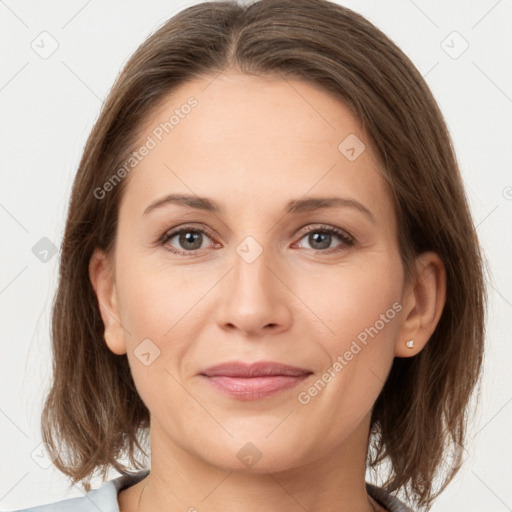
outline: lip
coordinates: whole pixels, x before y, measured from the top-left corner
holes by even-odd
[[[247,363],[239,361],[232,361],[218,364],[207,368],[201,371],[200,374],[209,377],[224,376],[228,377],[245,378],[276,376],[291,376],[296,377],[311,373],[311,370],[270,361],[262,361],[251,363]]]
[[[218,364],[201,371],[199,375],[206,379],[213,388],[234,398],[241,400],[255,400],[269,397],[297,385],[314,372],[307,369],[269,361],[256,362],[251,364],[236,361]]]

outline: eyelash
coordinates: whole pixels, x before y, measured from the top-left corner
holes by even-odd
[[[317,225],[302,232],[299,241],[303,238],[311,233],[325,233],[337,236],[348,247],[355,245],[355,239],[343,230],[331,226],[323,225]],[[178,229],[165,232],[158,242],[159,245],[164,246],[170,240],[176,236],[184,232],[191,232],[204,234],[213,239],[207,230],[202,229],[191,226],[183,226]],[[166,249],[176,254],[187,256],[194,256],[204,249],[198,249],[190,251],[182,251],[170,246],[166,246]],[[316,254],[329,254],[343,250],[344,249],[330,248],[332,249],[321,250],[309,249]]]

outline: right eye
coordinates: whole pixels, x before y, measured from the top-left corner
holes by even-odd
[[[165,232],[159,243],[173,253],[184,255],[194,255],[201,251],[204,248],[203,243],[205,237],[212,239],[205,230],[187,226]],[[175,238],[175,243],[171,243]],[[175,246],[177,245],[181,246],[181,248]]]

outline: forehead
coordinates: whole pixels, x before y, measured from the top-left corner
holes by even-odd
[[[249,195],[254,202],[251,206],[270,207],[269,198],[285,201],[308,194],[317,195],[336,191],[349,193],[362,201],[371,202],[377,207],[389,208],[389,199],[376,157],[358,121],[346,105],[317,86],[302,81],[230,73],[196,79],[182,85],[167,96],[140,129],[137,147],[150,146],[130,174],[123,201],[140,210],[144,205],[165,193],[177,192],[217,197],[239,208],[246,206]]]

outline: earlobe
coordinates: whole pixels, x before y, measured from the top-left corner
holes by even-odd
[[[100,249],[96,248],[89,262],[89,275],[91,283],[96,295],[100,312],[105,328],[105,341],[110,350],[114,353],[120,355],[126,353],[126,346],[124,338],[124,334],[120,319],[114,275],[111,262],[105,252]]]
[[[107,345],[112,352],[117,355],[121,355],[127,353],[126,345],[123,336],[121,339],[106,329],[104,334],[104,338]],[[122,329],[120,333],[122,336]]]
[[[435,252],[424,252],[416,259],[416,272],[403,300],[404,307],[402,323],[395,346],[395,357],[412,357],[421,351],[429,340],[439,321],[446,301],[446,273],[444,265],[440,257]]]

